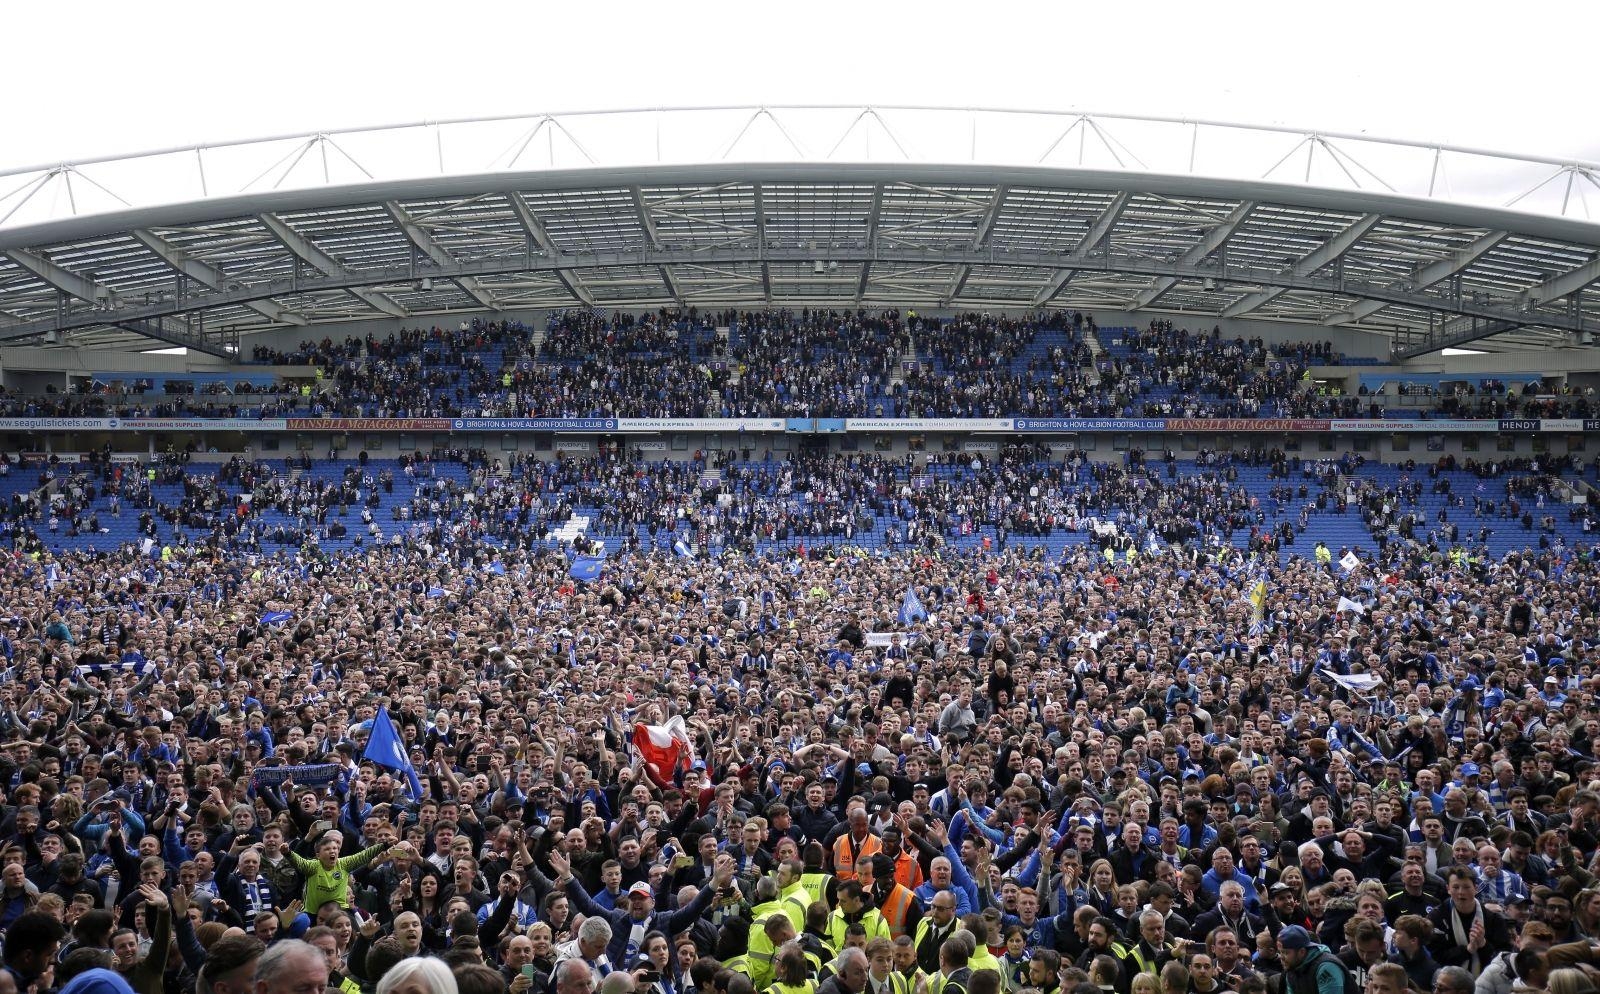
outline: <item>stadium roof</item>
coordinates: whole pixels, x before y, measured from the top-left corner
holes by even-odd
[[[152,339],[231,357],[250,333],[387,316],[429,323],[486,312],[568,307],[731,306],[1063,307],[1179,313],[1198,323],[1221,316],[1347,327],[1389,334],[1400,358],[1470,341],[1491,349],[1577,345],[1599,332],[1600,225],[1572,217],[1600,187],[1600,165],[1372,138],[1216,123],[1082,114],[864,107],[858,108],[714,108],[460,121],[282,137],[0,172],[0,339],[122,348]],[[510,136],[502,154],[472,155]]]

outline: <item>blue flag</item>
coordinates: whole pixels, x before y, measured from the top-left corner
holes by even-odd
[[[506,569],[502,561],[496,560],[488,564],[487,571],[496,576],[502,576],[506,575]]]
[[[266,625],[278,624],[293,619],[293,613],[288,611],[270,611],[263,613],[260,617],[260,623]]]
[[[901,624],[909,624],[915,621],[926,620],[928,616],[926,609],[917,597],[913,588],[908,588],[897,618]]]
[[[420,800],[422,796],[421,786],[398,731],[388,713],[386,707],[382,707],[373,720],[371,732],[362,758],[406,775],[414,799]]]
[[[695,558],[693,550],[690,547],[683,539],[678,539],[672,547],[675,554],[681,557],[690,558]]]
[[[429,598],[440,598],[446,596],[446,591],[441,587],[433,586],[428,588],[426,595]]]
[[[594,582],[600,578],[604,565],[603,557],[580,556],[573,563],[569,571],[570,576],[574,579],[583,582]]]

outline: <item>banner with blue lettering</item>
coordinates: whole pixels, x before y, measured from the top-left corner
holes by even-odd
[[[296,786],[321,787],[330,785],[338,779],[341,769],[337,763],[306,765],[262,767],[254,771],[252,781],[255,787],[277,787],[291,780]]]
[[[458,418],[451,421],[451,431],[525,431],[548,432],[613,432],[617,430],[617,419],[611,418]]]

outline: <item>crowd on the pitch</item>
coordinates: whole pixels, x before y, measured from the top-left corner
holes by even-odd
[[[0,508],[0,994],[402,994],[1544,994],[1600,991],[1600,561],[1551,527],[1558,513],[1594,526],[1595,503],[1558,506],[1587,467],[1577,455],[1438,461],[1378,473],[1359,456],[1243,446],[1178,455],[1130,450],[1111,462],[1023,443],[983,451],[698,453],[663,463],[606,443],[588,457],[540,458],[466,450],[408,454],[398,462],[236,459],[204,473],[175,451],[154,462],[0,463],[12,495]],[[1338,360],[1325,342],[1269,348],[1152,325],[1121,359],[1095,358],[1087,327],[1069,315],[1028,326],[973,315],[933,327],[914,314],[800,314],[562,316],[542,336],[501,323],[308,348],[290,359],[321,365],[334,388],[293,402],[384,413],[486,410],[591,413],[636,388],[625,411],[918,411],[985,413],[1040,395],[1049,410],[1281,412],[1309,366]],[[98,534],[107,516],[135,520],[138,540],[91,551],[51,552],[53,536]],[[1303,538],[1320,515],[1355,519],[1369,540],[1341,549]],[[1527,534],[1526,550],[1496,559],[1483,552],[1490,529]]]
[[[426,457],[391,476],[353,462],[339,481],[290,476],[241,460],[196,481],[174,460],[157,467],[155,483],[184,482],[182,506],[143,508],[152,480],[109,460],[52,482],[86,504],[112,491],[188,533],[153,546],[53,557],[25,539],[30,516],[9,508],[0,694],[4,961],[18,990],[57,991],[80,975],[145,991],[222,990],[240,976],[284,992],[295,970],[352,994],[424,975],[428,990],[774,994],[1055,991],[1416,989],[1563,990],[1600,936],[1600,799],[1591,783],[1600,746],[1593,671],[1600,583],[1591,549],[1559,545],[1496,562],[1432,545],[1413,528],[1341,565],[1343,549],[1280,557],[1256,503],[1229,480],[1242,465],[1266,466],[1281,482],[1269,501],[1349,506],[1385,534],[1429,476],[1342,489],[1354,462],[1210,453],[1192,476],[1141,454],[1112,466],[1015,447],[996,458],[936,459],[909,482],[892,459],[849,457],[723,466],[728,493],[773,495],[804,486],[824,516],[887,515],[905,523],[907,540],[858,553],[830,518],[785,521],[761,501],[697,504],[812,536],[812,547],[774,555],[723,553],[624,548],[593,581],[576,581],[567,555],[481,525],[545,493],[616,509],[599,530],[683,501],[702,470],[598,461],[493,468],[477,453],[467,483],[445,486]],[[225,520],[245,534],[266,505],[307,520],[396,487],[412,488],[425,533],[335,557],[216,539]],[[680,715],[697,762],[660,768],[632,732]],[[1482,467],[1506,506],[1548,495],[1548,464]],[[1007,525],[1011,543],[959,554],[918,536],[946,533],[960,516]],[[1095,541],[1041,558],[1025,539],[1054,526],[1092,528]],[[404,744],[380,765],[365,758],[383,704]]]
[[[170,453],[149,466],[117,462],[103,449],[86,463],[16,466],[0,455],[0,472],[11,484],[10,500],[0,504],[0,534],[32,552],[46,549],[51,538],[99,535],[109,519],[131,516],[150,545],[203,545],[233,554],[337,546],[480,540],[519,549],[541,549],[576,530],[638,552],[666,551],[678,543],[711,554],[850,545],[939,552],[982,538],[997,551],[1058,536],[1128,550],[1225,543],[1263,554],[1308,550],[1302,538],[1314,522],[1329,517],[1357,517],[1377,548],[1402,545],[1440,556],[1458,548],[1482,549],[1496,527],[1526,533],[1530,544],[1565,546],[1558,524],[1575,523],[1585,536],[1600,526],[1597,502],[1564,503],[1573,477],[1600,476],[1600,467],[1573,455],[1458,463],[1453,455],[1382,481],[1363,475],[1361,456],[1314,460],[1259,446],[1231,452],[1200,451],[1191,460],[1133,449],[1117,464],[1093,460],[1083,451],[1054,454],[1042,443],[1007,443],[996,452],[794,453],[730,449],[680,460],[651,460],[609,448],[597,455],[548,458],[529,453],[493,457],[479,449],[405,454],[395,464],[353,460],[314,473],[309,454],[279,461],[233,459],[217,467],[189,466],[183,453]],[[1240,484],[1246,473],[1265,474],[1269,486]],[[1455,490],[1459,471],[1471,473],[1472,487]]]

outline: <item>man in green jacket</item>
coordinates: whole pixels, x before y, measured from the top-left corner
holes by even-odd
[[[1355,994],[1355,986],[1347,968],[1327,947],[1313,942],[1308,932],[1302,926],[1290,925],[1279,931],[1278,941],[1287,987],[1285,994]]]

